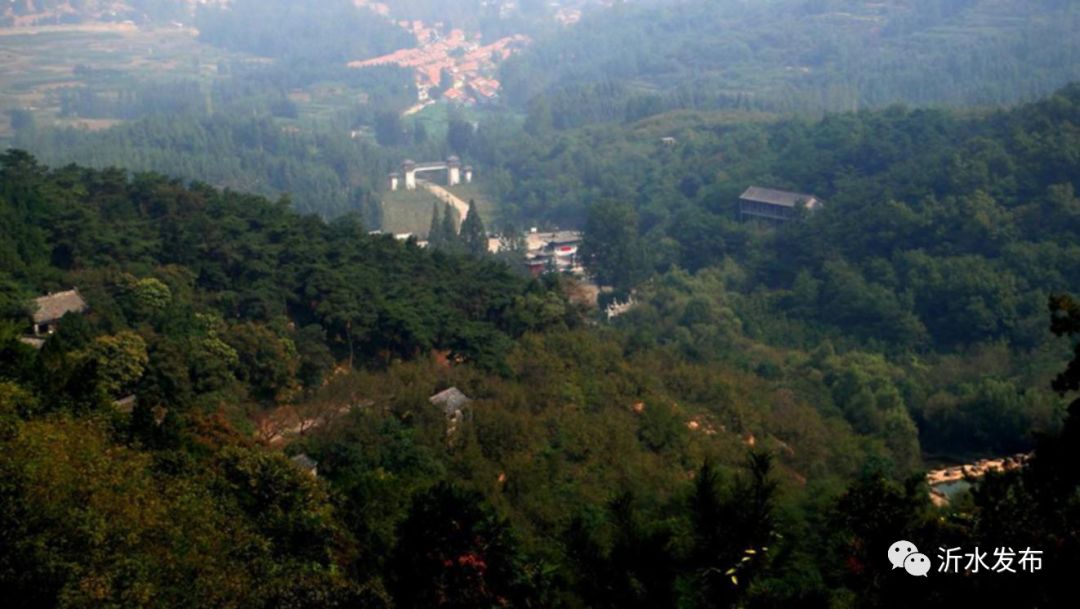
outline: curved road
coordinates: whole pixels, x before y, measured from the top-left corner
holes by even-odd
[[[417,180],[417,183],[431,193],[441,201],[451,204],[457,211],[459,216],[458,223],[460,231],[460,222],[466,218],[469,206],[468,202],[463,200],[439,185],[423,180]]]

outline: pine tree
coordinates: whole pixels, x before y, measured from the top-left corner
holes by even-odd
[[[442,224],[440,220],[438,205],[433,203],[433,210],[432,217],[428,233],[428,247],[432,249],[438,249],[442,244]]]
[[[483,257],[487,252],[487,237],[484,225],[474,200],[470,200],[467,216],[461,226],[460,240],[465,251],[470,255],[476,257]]]
[[[448,202],[445,206],[439,233],[439,247],[446,251],[456,253],[460,252],[460,239],[458,233],[455,211]]]

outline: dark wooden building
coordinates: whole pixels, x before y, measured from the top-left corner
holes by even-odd
[[[741,196],[739,200],[739,214],[741,220],[756,219],[776,223],[787,222],[795,217],[797,208],[801,206],[811,211],[820,207],[823,203],[814,195],[757,187],[750,187]]]

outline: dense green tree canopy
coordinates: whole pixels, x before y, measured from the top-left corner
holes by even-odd
[[[335,219],[299,215],[289,203],[152,174],[71,166],[50,169],[20,150],[0,155],[0,587],[17,607],[673,607],[1070,607],[1078,553],[1077,405],[1062,407],[1080,387],[1077,304],[1062,293],[1080,284],[1077,86],[1013,110],[959,112],[901,108],[782,120],[748,111],[667,114],[669,96],[600,81],[580,91],[556,69],[562,92],[529,99],[526,121],[451,119],[446,137],[421,138],[400,120],[385,120],[384,143],[438,153],[467,152],[492,175],[485,185],[514,220],[585,228],[581,257],[595,278],[635,305],[612,321],[591,308],[596,288],[559,274],[532,280],[485,253],[488,236],[474,204],[464,219],[449,206],[433,209],[428,248],[370,232],[378,215],[378,185],[399,155],[330,131],[293,132],[274,119],[201,115],[145,120],[99,135],[22,128],[19,136],[61,155],[68,148],[96,153],[100,164],[151,167],[248,191],[297,190],[293,206]],[[1028,577],[941,576],[917,583],[890,570],[884,551],[899,536],[924,548],[1011,545],[1045,550],[1045,571]],[[989,475],[944,508],[931,504],[923,472],[928,466],[1033,450],[1023,469]],[[737,221],[736,198],[750,184],[813,192],[825,207],[777,227]],[[32,297],[77,286],[91,310],[62,318],[54,334],[28,341]],[[931,23],[984,2],[917,2],[910,20],[891,20],[881,37],[893,52]],[[646,58],[628,45],[632,72],[661,83],[683,50]],[[247,41],[290,62],[309,61],[259,33],[305,28],[299,23],[256,23]],[[741,20],[761,9],[740,4],[690,3],[685,16]],[[287,121],[289,80],[278,74],[256,96]],[[823,57],[777,56],[821,67],[845,56],[849,32],[839,32]],[[683,15],[643,24],[637,7],[620,7],[618,18],[639,28],[685,23]],[[821,23],[835,24],[836,2],[809,2],[798,9]],[[469,398],[458,413],[434,406],[430,396],[454,388]],[[562,109],[579,101],[585,119],[628,121],[577,128]],[[759,52],[735,36],[726,52],[751,56]],[[215,95],[246,108],[249,96],[231,89]],[[323,24],[309,6],[294,13],[335,29],[351,23]],[[961,51],[957,70],[974,61]]]

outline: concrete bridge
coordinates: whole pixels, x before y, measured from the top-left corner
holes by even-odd
[[[473,172],[471,165],[462,167],[460,158],[456,156],[451,156],[444,162],[430,162],[418,164],[409,158],[403,161],[400,172],[394,172],[390,174],[389,179],[390,191],[396,191],[401,187],[403,182],[405,190],[415,190],[417,186],[417,174],[422,173],[447,171],[447,185],[452,186],[463,183],[471,183]]]

